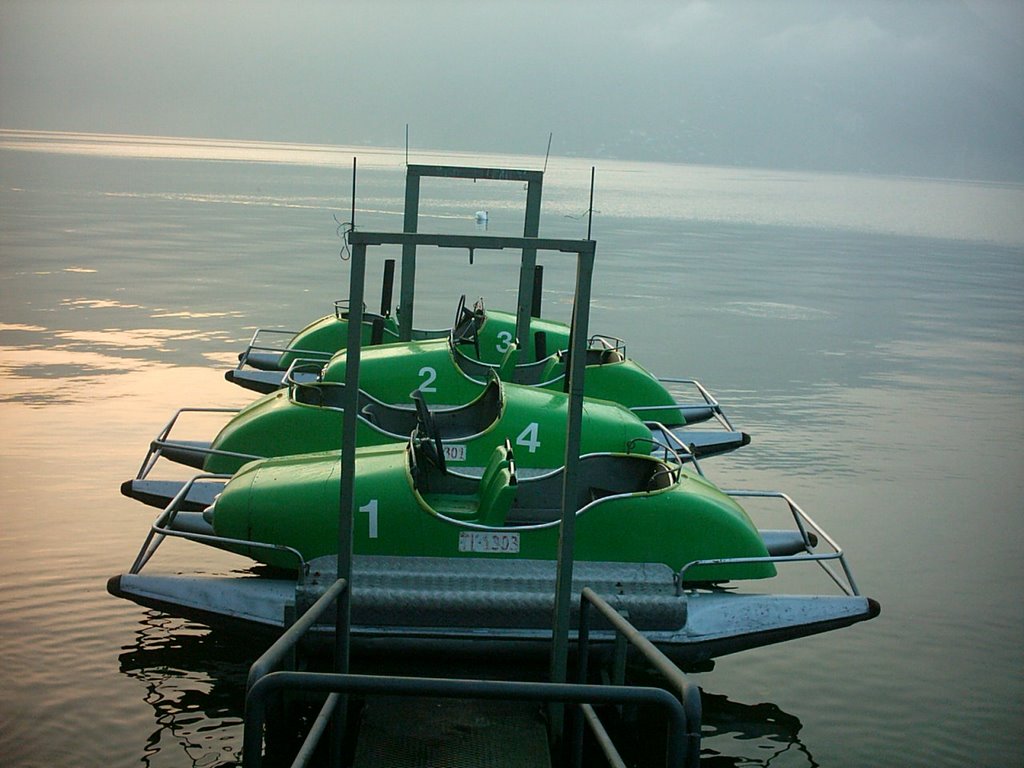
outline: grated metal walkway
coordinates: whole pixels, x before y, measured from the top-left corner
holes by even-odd
[[[360,723],[353,768],[475,768],[482,766],[497,768],[547,768],[551,765],[545,724],[538,705],[526,703],[428,698],[374,697],[367,700]]]

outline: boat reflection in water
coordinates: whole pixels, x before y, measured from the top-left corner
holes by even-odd
[[[144,690],[142,700],[153,709],[155,726],[142,749],[144,765],[190,765],[205,768],[224,768],[241,764],[242,722],[247,674],[262,645],[244,639],[237,633],[151,612],[140,622],[132,645],[126,646],[118,658],[120,672],[142,683]],[[702,689],[702,768],[775,765],[784,753],[788,765],[817,765],[807,746],[800,741],[801,720],[770,702],[747,704]],[[639,713],[634,724],[628,724],[644,754],[663,758],[663,735],[658,734],[659,719]],[[358,655],[353,659],[355,672],[362,665],[375,669],[382,663],[380,656]],[[644,722],[655,726],[647,733]]]
[[[787,754],[787,765],[803,764],[804,758],[808,767],[818,765],[799,737],[802,726],[799,718],[784,711],[773,703],[745,704],[731,700],[723,695],[701,691],[701,699],[703,710],[703,747],[701,761],[702,768],[727,768],[731,766],[765,766],[776,764],[783,754]],[[794,756],[802,755],[803,759]]]
[[[142,751],[144,764],[188,764],[205,767],[234,765],[240,760],[243,728],[242,714],[248,668],[257,656],[255,649],[251,658],[245,655],[239,636],[230,632],[212,632],[204,626],[155,612],[151,612],[141,621],[134,637],[134,644],[125,648],[118,658],[120,672],[143,683],[145,693],[142,700],[153,709],[156,727],[148,736]]]

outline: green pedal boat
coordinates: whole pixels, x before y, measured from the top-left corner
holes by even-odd
[[[521,365],[517,364],[518,349],[513,343],[500,364],[482,363],[462,351],[466,345],[476,346],[478,339],[469,323],[458,326],[445,338],[371,346],[361,350],[360,387],[376,399],[388,403],[409,403],[414,392],[421,392],[437,403],[451,405],[464,404],[479,396],[493,371],[501,380],[561,392],[565,385],[568,354],[557,352],[537,361]],[[659,422],[670,428],[687,425],[686,404],[678,403],[662,382],[637,363],[626,358],[624,342],[609,337],[591,336],[586,353],[586,370],[584,388],[586,396],[619,403],[636,411],[645,419]],[[257,392],[268,393],[294,382],[344,382],[347,353],[342,349],[325,365],[296,363],[284,376],[279,372],[229,370],[226,378]],[[715,401],[698,385],[703,399],[695,404],[701,409],[720,411]]]
[[[357,446],[369,446],[406,442],[417,425],[431,419],[443,442],[445,457],[451,466],[482,469],[493,449],[509,438],[518,452],[521,468],[554,468],[562,465],[569,398],[565,393],[501,382],[493,371],[484,390],[465,406],[427,409],[426,396],[415,392],[416,406],[395,406],[379,401],[361,390],[358,394]],[[209,472],[231,474],[253,459],[340,449],[345,384],[332,382],[292,383],[289,387],[263,396],[236,413],[210,442],[176,440],[170,435],[182,413],[204,409],[181,409],[153,440],[135,481],[141,487],[160,457]],[[670,432],[643,420],[620,404],[587,398],[583,407],[582,453],[628,450],[630,446],[668,444],[685,458],[704,457],[733,450],[750,442],[748,434],[730,429],[682,429]],[[689,412],[690,420],[696,422],[713,415],[713,410],[707,406],[702,413]]]
[[[354,524],[354,554],[443,557],[503,557],[550,560],[556,557],[560,509],[561,469],[530,477],[521,477],[510,445],[496,447],[482,476],[473,478],[449,470],[434,441],[425,435],[407,445],[360,449],[356,458],[355,492],[359,511]],[[646,455],[601,453],[581,458],[579,492],[575,502],[577,560],[662,563],[677,571],[693,560],[730,557],[763,558],[769,554],[755,526],[740,506],[707,481],[672,464]],[[339,465],[335,451],[252,462],[235,474],[203,516],[216,536],[284,546],[297,550],[306,561],[337,552],[339,492]],[[690,574],[699,582],[774,577],[772,563],[760,562],[700,567]],[[235,549],[260,562],[286,568],[298,565],[290,552],[242,546]]]
[[[736,498],[673,462],[641,454],[599,453],[580,458],[576,489],[574,591],[587,585],[608,596],[652,640],[678,659],[691,662],[846,626],[878,615],[878,603],[858,593],[840,549],[787,496],[771,494],[787,501],[797,523],[793,530],[759,530]],[[562,469],[533,474],[520,470],[510,444],[495,449],[481,477],[470,477],[449,468],[436,435],[418,434],[406,445],[360,448],[355,458],[353,541],[353,629],[355,641],[392,642],[403,648],[426,643],[537,641],[549,637],[561,513]],[[202,476],[180,488],[158,519],[131,570],[109,579],[110,593],[165,612],[216,624],[282,627],[291,605],[306,606],[333,583],[338,539],[340,462],[337,451],[252,461],[230,478]],[[275,567],[262,575],[228,576],[142,573],[160,541],[168,535],[191,539]],[[826,559],[839,559],[843,574],[829,572],[844,595],[777,595],[762,588],[751,593],[737,592],[737,584],[749,580],[770,583],[779,563],[822,565]],[[315,629],[326,640],[333,623]],[[828,543],[828,552],[816,552],[819,539]]]
[[[337,352],[346,347],[348,330],[348,305],[346,300],[335,301],[335,313],[317,319],[297,332],[262,328],[255,331],[245,351],[239,354],[239,369],[250,368],[263,371],[286,371],[298,360],[327,362]],[[474,349],[476,359],[486,363],[500,363],[516,336],[516,313],[483,308],[483,300],[479,299],[470,310],[462,297],[456,313],[455,327],[470,318],[474,320],[479,336],[478,345]],[[531,321],[530,359],[535,360],[546,356],[546,350],[564,349],[568,346],[569,328],[566,324],[534,317]],[[361,341],[363,346],[400,342],[398,317],[384,308],[381,313],[364,313]],[[412,339],[419,340],[448,337],[451,328],[436,329],[412,329]],[[283,345],[275,345],[273,339],[288,336]]]

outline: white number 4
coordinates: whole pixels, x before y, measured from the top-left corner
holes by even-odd
[[[541,444],[538,438],[539,426],[537,422],[532,422],[522,431],[516,439],[516,445],[527,447],[531,454],[536,452]]]

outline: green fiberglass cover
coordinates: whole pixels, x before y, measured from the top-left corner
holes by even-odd
[[[465,356],[457,340],[449,338],[396,343],[366,348],[360,352],[360,388],[379,400],[389,403],[408,403],[414,391],[422,392],[431,403],[456,405],[469,402],[479,395],[492,370],[504,381],[511,381],[555,391],[564,390],[567,356],[557,353],[527,365],[516,365],[515,348],[510,350],[502,364],[488,367]],[[685,419],[674,403],[673,397],[652,374],[614,349],[596,348],[587,351],[584,390],[586,396],[619,403],[630,408],[667,406],[643,413],[643,418],[658,421],[671,428],[685,425]],[[344,382],[348,355],[342,350],[324,368],[321,375],[323,381]]]
[[[337,312],[312,322],[293,336],[276,364],[283,371],[297,359],[313,356],[328,356],[347,347],[348,319],[345,313]],[[472,311],[479,337],[472,352],[474,358],[486,363],[500,363],[513,344],[516,334],[516,315],[512,313],[479,308]],[[553,351],[568,348],[569,327],[564,323],[531,317],[531,339],[529,345],[530,360],[538,359],[537,334],[543,333],[546,348]],[[379,341],[375,340],[372,330],[372,320],[365,320],[360,342],[365,346],[375,343],[394,343],[399,341],[399,328],[395,316],[370,316],[380,323]],[[422,339],[432,336],[447,336],[447,331],[414,331],[413,338]]]
[[[516,477],[515,460],[497,448],[482,478],[470,478],[441,473],[416,445],[359,449],[356,458],[354,553],[371,555],[551,559],[556,558],[561,470],[530,479]],[[706,481],[653,458],[639,455],[601,454],[581,458],[576,530],[577,560],[663,563],[675,570],[694,560],[768,556],[761,537],[744,510],[732,499]],[[307,559],[336,553],[340,463],[336,452],[264,460],[246,465],[225,487],[207,514],[218,536],[290,546]],[[776,572],[770,563],[728,563],[692,568],[687,575],[698,582],[771,577]],[[274,551],[239,546],[235,550],[272,565],[295,567],[294,558]]]
[[[561,392],[504,383],[495,377],[465,406],[434,410],[431,416],[445,445],[445,457],[452,468],[485,466],[493,450],[507,439],[513,443],[521,467],[557,468],[564,463],[564,446],[569,397]],[[269,457],[340,449],[343,414],[344,383],[320,383],[297,385],[264,396],[240,411],[219,433],[211,446],[216,452],[207,457],[204,470],[216,473],[234,473],[247,459],[226,454],[242,454]],[[639,418],[621,405],[587,398],[583,407],[582,452],[626,451],[632,441],[650,441],[651,433]],[[367,446],[406,442],[418,424],[413,406],[393,407],[360,392],[358,405],[357,446]]]

